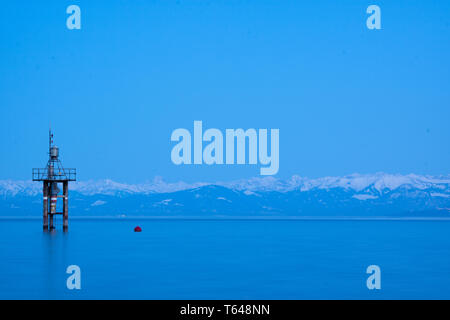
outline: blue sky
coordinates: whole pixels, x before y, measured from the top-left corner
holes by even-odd
[[[0,149],[0,179],[29,179],[32,167],[45,166],[48,128],[50,120],[55,132],[55,143],[60,145],[64,166],[77,168],[80,180],[108,178],[126,182],[141,182],[161,176],[168,180],[207,181],[236,179],[259,175],[259,166],[175,166],[170,159],[172,131],[177,128],[193,129],[193,120],[202,120],[205,128],[280,128],[280,169],[277,177],[285,178],[293,174],[314,177],[376,172],[434,174],[448,174],[450,170],[450,1],[189,1],[43,1],[24,4],[16,1],[2,1],[0,15]],[[382,15],[382,30],[367,30],[365,9],[371,4],[380,5]],[[76,4],[81,7],[82,30],[66,29],[66,6]]]

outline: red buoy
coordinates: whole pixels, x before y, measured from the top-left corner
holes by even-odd
[[[134,229],[134,232],[141,232],[142,230],[140,226],[136,226]]]

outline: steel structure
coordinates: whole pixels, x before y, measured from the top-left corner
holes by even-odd
[[[63,216],[63,230],[68,231],[68,185],[69,181],[76,181],[76,169],[72,168],[64,168],[59,158],[59,148],[53,145],[53,135],[50,129],[49,134],[49,159],[46,168],[32,168],[32,181],[43,181],[43,227],[45,231],[54,229],[53,216],[60,214]],[[59,198],[63,198],[62,208],[62,212],[57,212],[57,201]],[[63,189],[61,194],[57,184],[62,184]]]

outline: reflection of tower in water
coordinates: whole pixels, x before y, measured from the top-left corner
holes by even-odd
[[[62,214],[63,218],[63,230],[68,231],[68,181],[76,181],[76,169],[68,169],[63,167],[61,162],[59,159],[59,148],[53,145],[53,135],[50,130],[49,135],[49,159],[46,168],[37,168],[33,169],[32,174],[33,181],[43,181],[43,225],[44,231],[54,229],[54,223],[53,219],[54,215]],[[62,208],[62,212],[57,212],[57,205],[59,197],[63,199]],[[59,193],[61,191],[57,184],[62,184],[63,192],[61,196]]]

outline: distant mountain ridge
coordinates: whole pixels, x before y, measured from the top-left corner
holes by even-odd
[[[258,177],[228,182],[209,183],[205,182],[189,183],[184,182],[168,183],[157,177],[151,182],[139,184],[128,184],[105,180],[75,182],[70,185],[70,209],[72,215],[117,215],[212,216],[216,215],[247,216],[261,215],[280,216],[321,216],[325,215],[330,216],[450,216],[450,176],[428,176],[412,174],[406,175],[378,173],[369,175],[356,174],[340,177],[327,177],[312,179],[296,176],[283,180],[272,177]],[[41,211],[41,184],[30,181],[0,180],[0,216],[31,215],[39,215]]]
[[[356,174],[339,177],[325,177],[313,179],[302,177],[295,175],[286,181],[272,177],[258,177],[227,182],[206,182],[188,183],[184,182],[168,183],[158,176],[151,182],[136,184],[129,184],[116,182],[109,179],[78,182],[71,183],[71,189],[85,195],[93,195],[97,194],[112,195],[119,193],[141,194],[160,193],[168,193],[196,188],[209,185],[216,185],[236,190],[260,192],[269,191],[287,192],[295,190],[306,191],[314,189],[325,189],[340,188],[361,191],[367,189],[380,192],[387,189],[391,191],[401,187],[415,188],[421,190],[434,187],[443,190],[448,190],[450,183],[450,175],[444,176],[427,176],[412,174],[406,175],[377,173],[378,174]],[[20,193],[31,195],[35,195],[42,192],[41,184],[28,180],[0,180],[0,196],[14,196]]]

